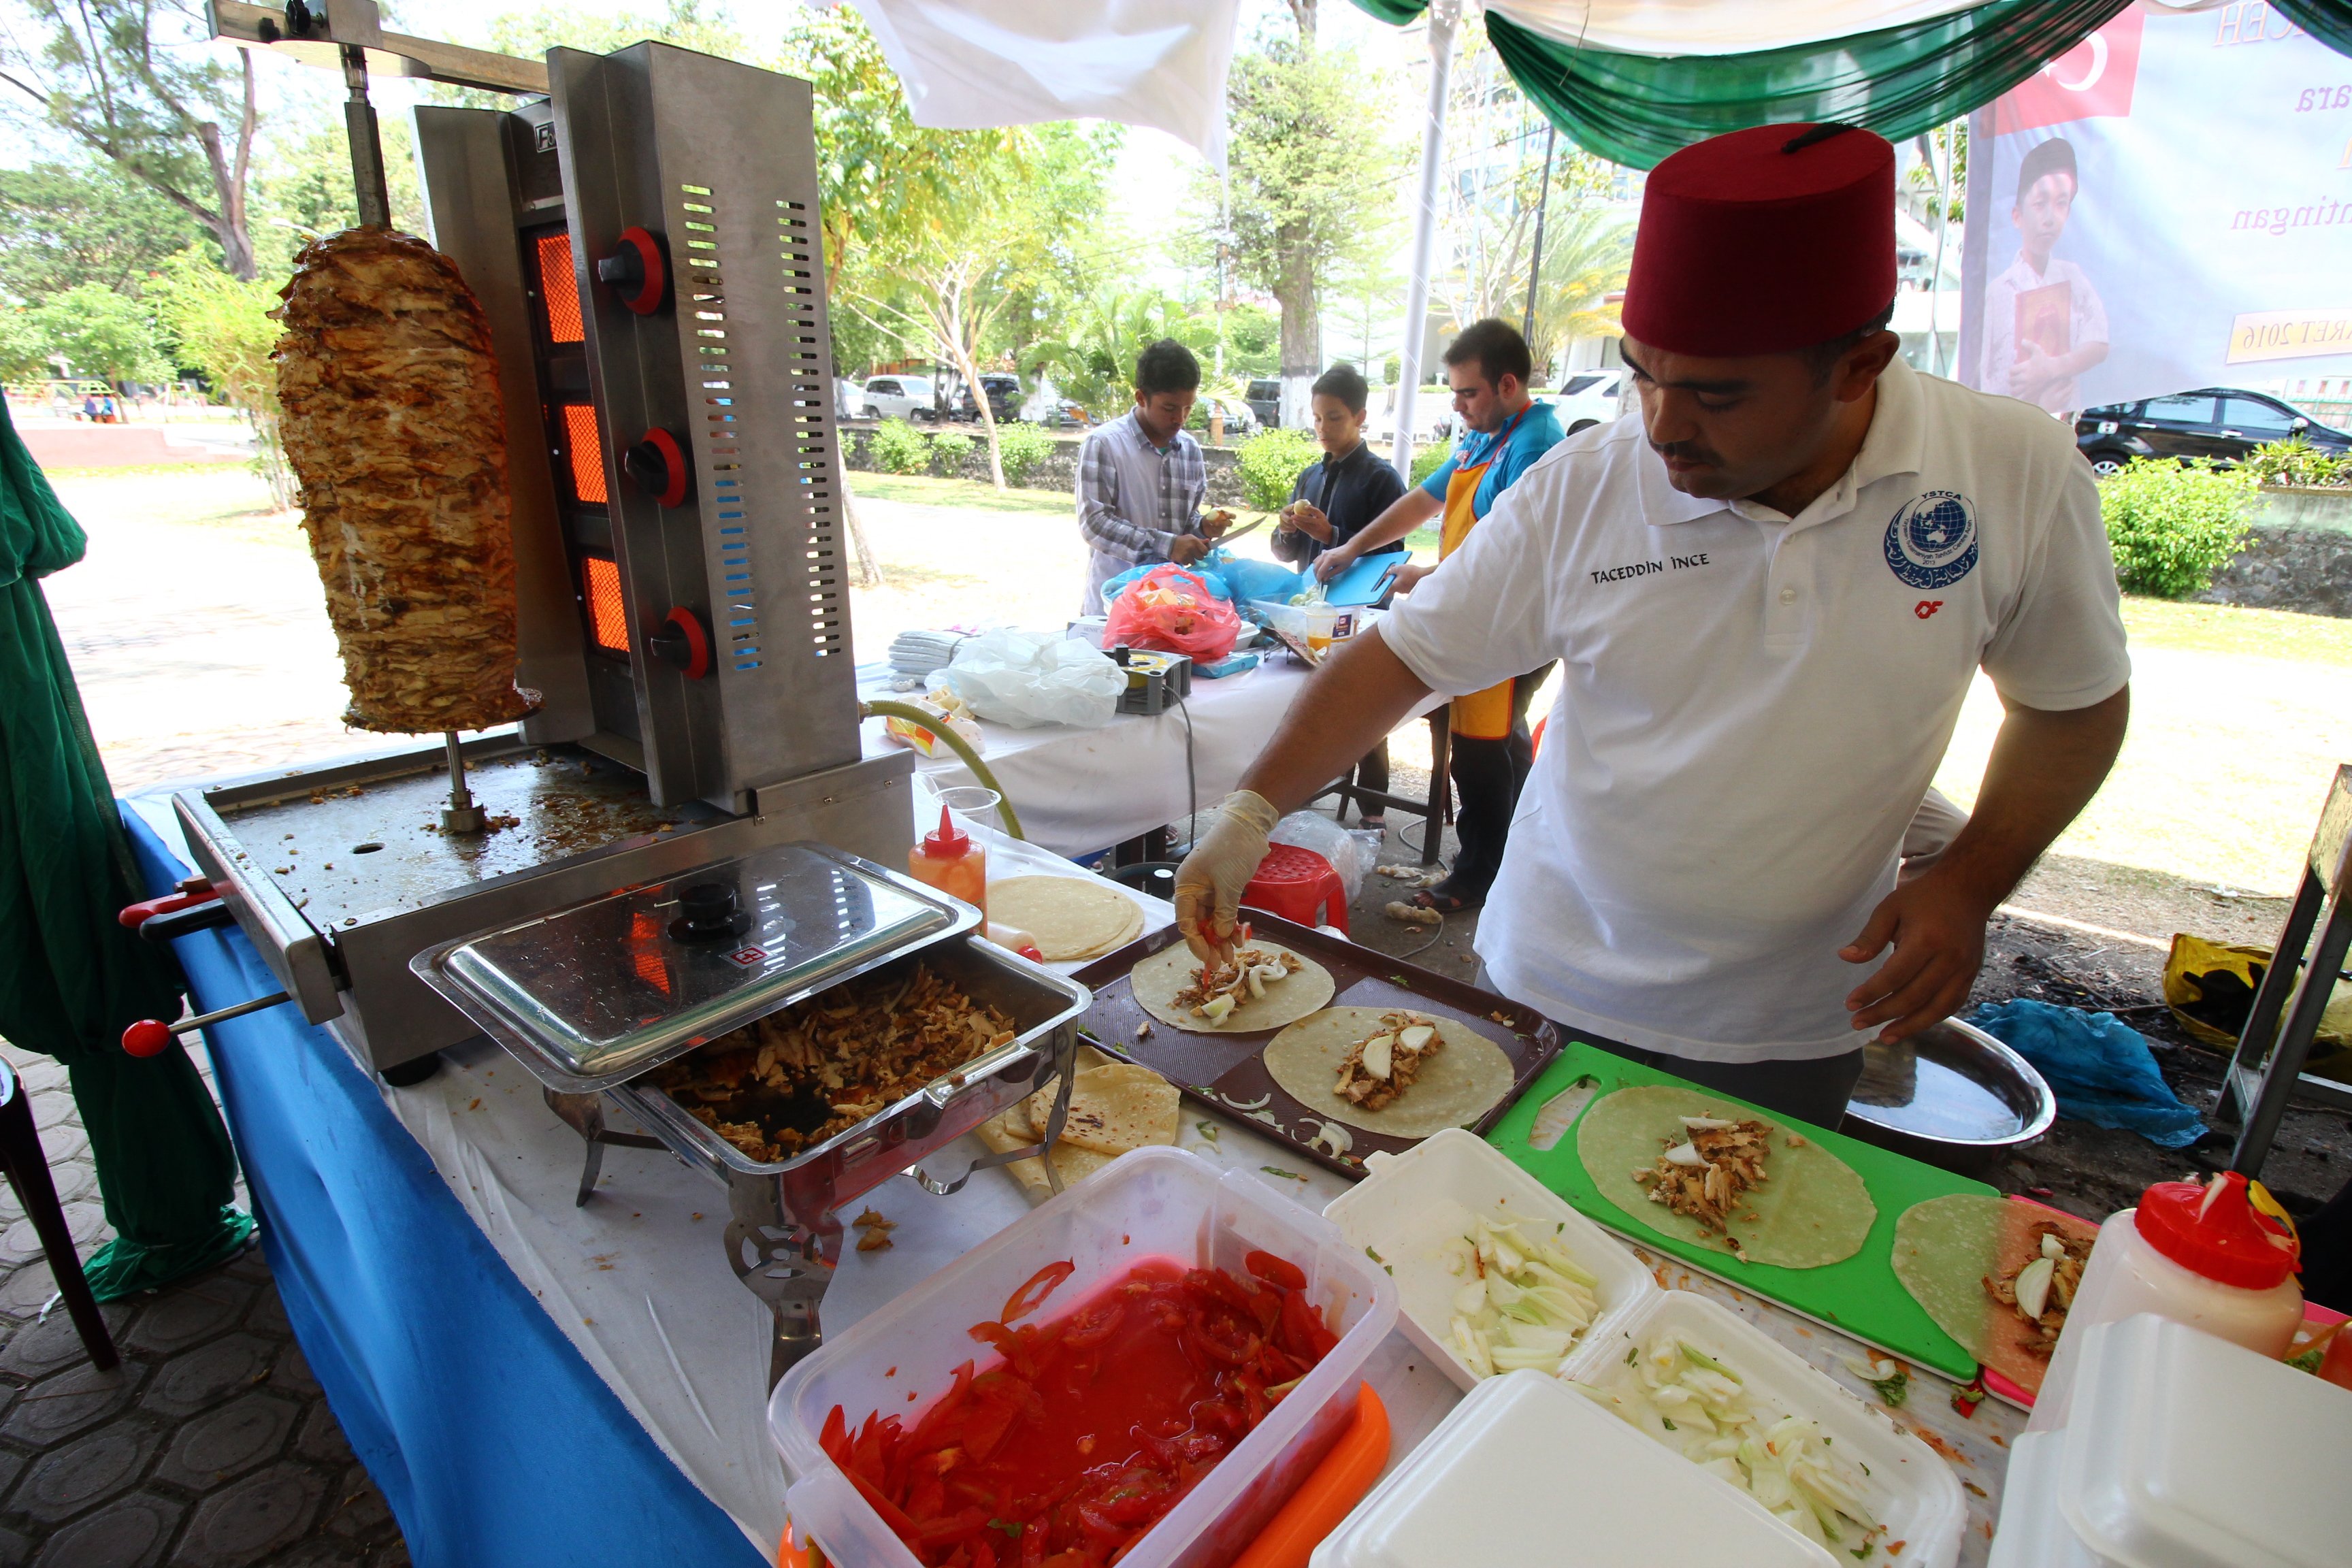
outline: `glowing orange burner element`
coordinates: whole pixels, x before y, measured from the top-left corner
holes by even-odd
[[[567,231],[558,230],[541,236],[536,242],[541,290],[551,341],[557,343],[573,343],[584,341],[583,316]]]
[[[626,654],[628,647],[626,614],[616,562],[607,558],[588,555],[583,559],[584,593],[592,635],[597,647],[604,651]]]
[[[562,406],[575,496],[582,502],[599,504],[608,503],[608,487],[594,407],[585,404],[572,404]]]

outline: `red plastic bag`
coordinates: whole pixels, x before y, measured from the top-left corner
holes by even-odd
[[[1213,594],[1200,576],[1172,563],[1156,567],[1123,589],[1108,607],[1104,647],[1119,645],[1185,654],[1198,663],[1214,662],[1231,653],[1241,633],[1242,620],[1231,604]]]

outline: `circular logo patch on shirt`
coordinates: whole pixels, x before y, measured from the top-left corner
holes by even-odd
[[[1902,583],[1914,589],[1929,590],[1945,588],[1965,577],[1976,566],[1979,552],[1977,523],[1970,502],[1957,492],[1931,490],[1906,503],[1889,522],[1885,540],[1885,553],[1889,567]]]

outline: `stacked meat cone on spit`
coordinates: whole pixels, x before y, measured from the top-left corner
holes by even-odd
[[[320,573],[352,699],[345,721],[365,731],[415,733],[479,729],[520,719],[538,705],[538,694],[516,689],[516,610],[504,421],[494,353],[484,313],[452,263],[422,239],[377,226],[327,236],[303,247],[276,317],[287,329],[276,347],[284,448],[299,480],[305,531]]]

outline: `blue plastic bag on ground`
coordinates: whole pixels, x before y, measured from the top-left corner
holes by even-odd
[[[2144,1037],[2106,1012],[2090,1014],[2029,998],[1982,1007],[1969,1020],[2018,1051],[2051,1083],[2061,1116],[2103,1127],[2134,1131],[2166,1149],[2183,1149],[2208,1131],[2195,1111],[2179,1100],[2163,1079]]]

